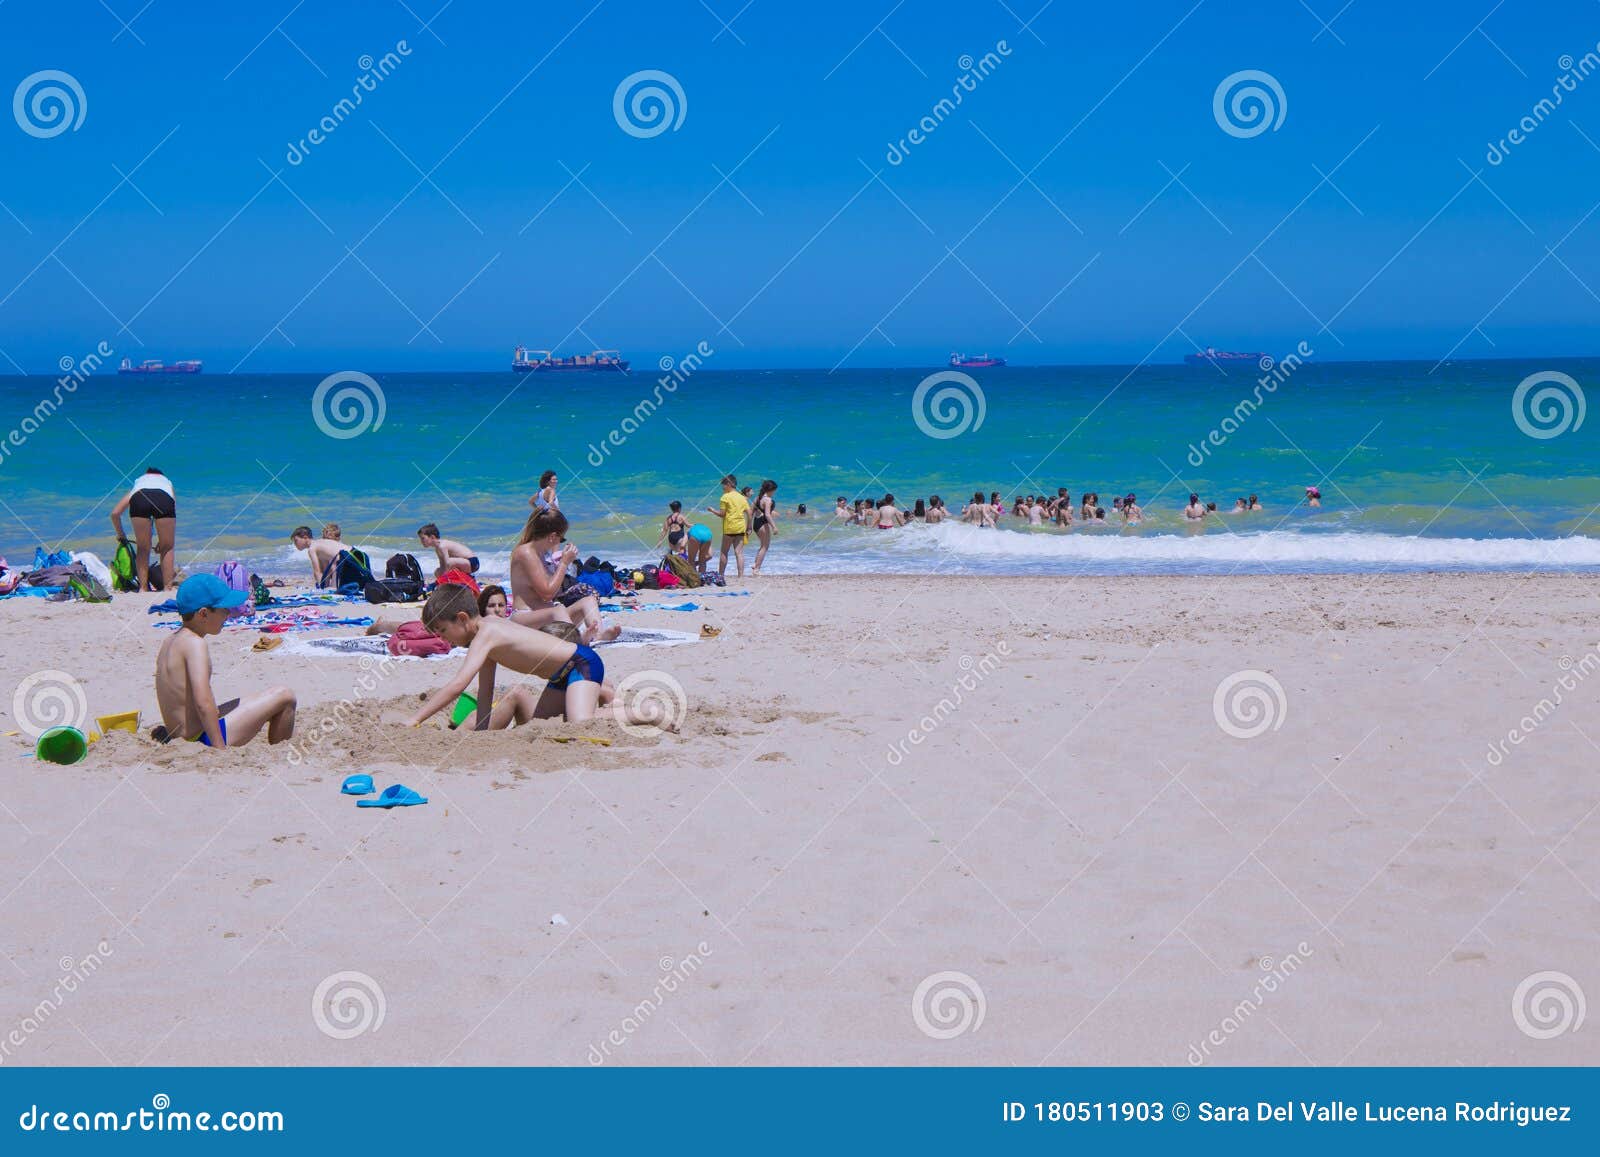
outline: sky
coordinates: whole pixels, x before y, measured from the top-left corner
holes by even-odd
[[[45,373],[106,343],[119,358],[205,358],[208,372],[502,370],[517,343],[569,353],[615,347],[642,364],[709,345],[721,365],[842,368],[939,364],[954,350],[997,353],[1019,364],[1171,362],[1200,345],[1281,354],[1304,343],[1326,360],[1593,355],[1600,295],[1600,6],[1590,0],[1540,2],[1537,14],[1492,0],[1383,4],[1373,0],[1183,1],[1091,6],[1039,0],[922,0],[507,3],[425,0],[217,5],[164,0],[14,0],[0,6],[0,93],[13,92],[12,118],[0,117],[0,372]],[[674,105],[666,119],[633,119],[626,94],[653,83]],[[1265,93],[1275,111],[1251,121],[1225,98],[1244,84]],[[28,99],[54,86],[74,107],[63,120]]]

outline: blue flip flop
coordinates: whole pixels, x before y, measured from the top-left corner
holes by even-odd
[[[343,782],[341,789],[342,794],[353,795],[364,795],[372,793],[374,789],[373,781],[371,775],[365,774],[354,774],[347,777]]]
[[[426,804],[430,801],[405,785],[395,784],[387,788],[374,800],[357,800],[357,806],[363,808],[390,808],[398,806],[412,806]]]

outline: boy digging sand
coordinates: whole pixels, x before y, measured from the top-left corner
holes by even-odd
[[[456,646],[467,647],[468,655],[454,677],[426,700],[409,724],[416,727],[457,700],[477,676],[475,730],[497,729],[555,712],[554,692],[559,692],[567,721],[580,723],[599,715],[603,697],[604,663],[589,646],[565,640],[505,618],[482,618],[475,597],[464,587],[449,585],[435,590],[423,607],[423,625]],[[537,701],[527,688],[514,688],[500,704],[494,704],[494,687],[499,666],[513,671],[548,679],[547,687]],[[632,722],[621,708],[611,708],[619,722]]]
[[[248,598],[244,592],[234,591],[214,575],[202,574],[185,579],[175,597],[184,624],[163,643],[156,658],[155,689],[164,724],[169,735],[216,748],[242,745],[253,739],[263,726],[268,726],[268,743],[277,744],[293,737],[297,699],[291,689],[281,685],[242,700],[229,714],[230,724],[220,717],[211,684],[211,665],[206,637],[219,633],[230,609],[240,606]]]

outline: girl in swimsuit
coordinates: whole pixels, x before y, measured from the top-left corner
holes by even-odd
[[[877,507],[876,525],[879,530],[889,530],[903,526],[905,520],[904,515],[894,504],[894,495],[886,494]]]
[[[768,479],[763,481],[753,505],[752,527],[758,539],[759,547],[754,559],[752,569],[752,574],[760,574],[763,561],[770,547],[777,517],[774,496],[778,484],[774,480]]]
[[[936,524],[944,520],[948,513],[939,495],[933,495],[929,501],[926,517],[927,524]]]
[[[530,498],[529,505],[536,511],[559,510],[559,505],[556,494],[557,473],[552,470],[546,470],[541,475],[539,481],[539,489],[534,496]]]
[[[688,531],[688,522],[681,512],[681,502],[675,500],[669,503],[669,513],[664,522],[661,536],[656,544],[658,549],[664,540],[673,551],[682,554]]]

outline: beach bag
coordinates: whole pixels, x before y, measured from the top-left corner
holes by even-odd
[[[654,564],[642,566],[639,571],[640,577],[635,584],[643,589],[652,590],[659,589],[658,569]]]
[[[659,574],[664,578],[667,573],[673,574],[681,585],[688,588],[695,588],[702,585],[702,580],[699,574],[687,560],[678,555],[669,553],[663,558]]]
[[[400,577],[390,577],[381,580],[375,579],[367,584],[364,591],[367,602],[374,604],[417,601],[421,599],[424,585],[420,580]]]
[[[109,568],[112,576],[111,588],[116,592],[133,592],[137,590],[137,575],[134,543],[126,539],[119,539]]]
[[[238,607],[230,609],[226,617],[230,619],[253,614],[255,610],[249,574],[242,564],[235,560],[228,560],[218,565],[213,573],[232,590],[244,593],[247,597],[247,601]]]
[[[699,573],[703,584],[721,587],[726,585],[724,576],[718,572],[712,571],[703,571]]]
[[[424,574],[421,566],[414,556],[402,553],[391,556],[386,562],[385,575],[386,579],[404,579],[413,581],[418,584],[419,588],[425,584]]]
[[[616,594],[616,585],[613,575],[609,570],[597,570],[581,572],[577,581],[586,584],[592,588],[598,597],[608,597]]]
[[[472,591],[474,595],[480,593],[480,587],[476,580],[468,573],[459,569],[451,569],[440,575],[438,581],[439,586],[452,584],[465,586]]]
[[[400,625],[387,641],[387,647],[390,654],[397,657],[426,657],[448,653],[452,649],[448,641],[430,631],[419,621],[408,621]]]
[[[249,577],[251,600],[258,608],[266,606],[273,601],[273,597],[259,574],[252,573]]]
[[[682,584],[675,574],[667,570],[663,570],[658,573],[658,590],[668,590],[675,589]]]

